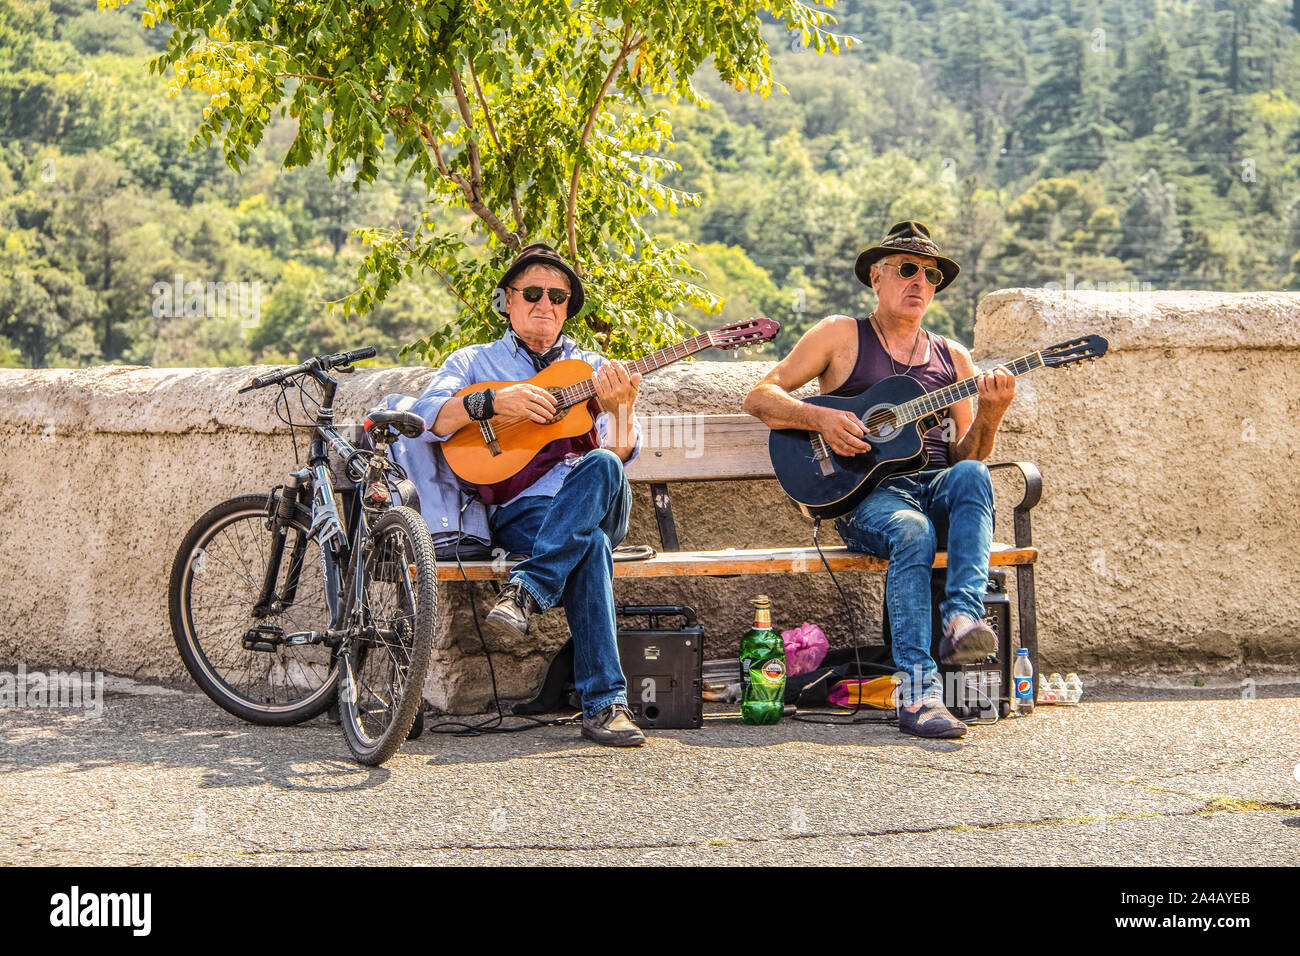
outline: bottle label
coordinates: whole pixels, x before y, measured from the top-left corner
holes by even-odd
[[[762,669],[762,673],[765,678],[770,681],[778,681],[785,677],[785,669],[782,661],[775,659],[770,659],[763,664]]]
[[[1032,681],[1031,677],[1015,677],[1015,695],[1017,699],[1024,700],[1033,700]]]

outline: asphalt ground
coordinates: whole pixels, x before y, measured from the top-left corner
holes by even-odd
[[[581,739],[576,725],[469,737],[427,732],[378,769],[354,763],[339,728],[323,717],[296,728],[260,728],[228,715],[200,694],[109,679],[100,718],[57,709],[0,707],[0,865],[262,865],[452,864],[467,865],[752,864],[893,865],[1084,864],[1228,866],[1295,865],[1300,857],[1300,684],[1259,684],[1243,699],[1241,687],[1141,686],[1094,682],[1076,707],[1041,707],[1031,716],[976,727],[961,741],[921,741],[886,723],[832,726],[789,720],[772,727],[746,727],[736,718],[708,719],[702,729],[655,731],[642,749],[605,749]]]

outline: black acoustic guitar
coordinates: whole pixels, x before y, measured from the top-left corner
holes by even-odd
[[[887,477],[924,470],[928,461],[921,436],[940,423],[942,412],[955,402],[978,393],[975,376],[927,394],[916,380],[902,374],[888,377],[855,397],[815,396],[804,400],[808,403],[853,412],[862,423],[870,450],[851,457],[835,454],[820,433],[796,429],[773,430],[769,439],[769,453],[778,482],[800,511],[809,518],[835,518],[849,513]],[[1041,367],[1063,367],[1103,357],[1109,345],[1103,337],[1092,335],[1068,341],[1019,358],[1006,367],[1016,376]]]

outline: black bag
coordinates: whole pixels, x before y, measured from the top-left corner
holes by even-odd
[[[823,706],[827,704],[829,694],[836,684],[843,680],[855,678],[868,678],[895,673],[896,669],[888,648],[882,645],[871,645],[863,647],[834,649],[828,652],[820,667],[811,672],[786,677],[785,702],[805,706]]]

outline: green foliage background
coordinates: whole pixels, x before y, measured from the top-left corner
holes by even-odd
[[[779,90],[764,98],[731,88],[706,66],[693,79],[711,106],[662,99],[673,137],[659,152],[676,165],[658,173],[666,188],[699,194],[699,203],[649,211],[642,224],[662,242],[686,241],[695,283],[724,300],[720,307],[684,302],[675,316],[701,328],[752,314],[768,314],[786,325],[776,352],[827,312],[866,313],[872,298],[851,274],[854,255],[898,218],[923,218],[964,271],[931,309],[932,326],[969,342],[975,304],[992,289],[1016,286],[1244,289],[1300,288],[1300,0],[1107,0],[1082,4],[1043,0],[840,0],[835,29],[859,40],[839,57],[817,55],[776,23],[763,26]],[[168,98],[168,81],[147,69],[167,40],[166,28],[142,28],[138,10],[97,11],[90,0],[0,0],[0,365],[41,367],[119,362],[176,366],[280,362],[330,349],[375,343],[392,362],[402,346],[449,328],[465,306],[436,275],[416,269],[364,316],[325,306],[353,294],[366,250],[356,230],[378,232],[427,221],[438,234],[469,235],[472,217],[430,197],[424,183],[387,161],[362,169],[282,166],[297,130],[276,115],[237,176],[217,149],[188,150],[209,97],[189,90]],[[154,308],[179,275],[184,284],[231,283],[257,292],[255,317],[205,294],[170,297],[180,308]],[[619,353],[638,353],[637,341],[611,342]]]

